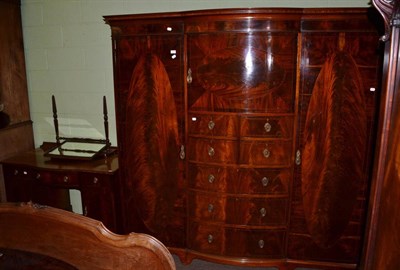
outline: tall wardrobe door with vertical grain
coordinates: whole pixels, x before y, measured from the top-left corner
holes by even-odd
[[[177,116],[172,90],[168,75],[162,62],[156,55],[150,53],[140,56],[133,72],[127,102],[126,116],[136,116],[125,126],[129,142],[126,146],[126,162],[130,165],[127,172],[128,185],[132,185],[134,201],[139,205],[137,218],[141,220],[150,232],[160,235],[166,232],[173,210],[174,197],[177,196],[176,181],[178,173],[177,166],[178,133]]]
[[[182,70],[183,52],[183,39],[181,34],[182,28],[179,23],[171,24],[158,23],[154,21],[135,24],[128,20],[124,21],[116,20],[113,24],[112,30],[115,43],[114,67],[117,128],[120,174],[120,197],[122,209],[123,229],[124,233],[135,232],[140,232],[149,234],[159,239],[168,247],[183,247],[185,239],[185,211],[183,186],[184,152],[182,148],[184,137],[184,110]],[[119,35],[123,31],[124,35]]]
[[[359,261],[367,203],[367,190],[372,159],[376,95],[371,89],[378,88],[378,35],[375,29],[362,14],[356,14],[344,24],[334,23],[328,18],[309,18],[305,16],[303,24],[300,78],[299,136],[298,147],[301,159],[296,168],[297,172],[294,182],[294,194],[292,202],[292,215],[288,249],[290,258],[314,260],[333,260],[337,262],[355,263]],[[319,30],[332,27],[330,33],[323,33]],[[365,28],[363,32],[355,32],[362,24]]]
[[[367,141],[366,114],[362,80],[354,60],[350,55],[342,52],[334,52],[325,62],[316,80],[307,113],[304,131],[304,146],[302,164],[302,190],[304,211],[308,229],[312,238],[317,245],[326,248],[330,247],[340,238],[349,222],[357,197],[358,182],[363,176],[363,165],[360,161],[364,159]]]

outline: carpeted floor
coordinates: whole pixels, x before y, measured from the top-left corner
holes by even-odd
[[[213,263],[208,262],[200,260],[193,260],[193,262],[189,265],[184,265],[182,264],[177,256],[173,255],[176,265],[176,269],[179,270],[277,270],[277,268],[254,267],[244,267],[234,266],[224,265]],[[310,269],[303,268],[299,268],[296,270],[308,270]]]
[[[186,265],[182,264],[177,256],[173,255],[176,265],[176,269],[179,270],[276,270],[276,268],[272,268],[250,267],[244,267],[234,266],[224,265],[213,263],[208,262],[200,260],[193,260],[192,264]]]

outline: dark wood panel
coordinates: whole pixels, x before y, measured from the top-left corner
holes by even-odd
[[[269,115],[262,116],[245,116],[241,117],[240,132],[241,137],[252,137],[275,138],[286,138],[291,139],[293,135],[293,117],[286,115],[281,116]]]
[[[294,110],[293,104],[295,81],[297,35],[286,33],[273,34],[269,33],[257,33],[253,34],[245,33],[220,33],[216,34],[202,34],[188,36],[188,66],[191,70],[193,79],[189,86],[188,106],[192,109],[198,109],[223,111],[264,112],[290,112]]]
[[[261,168],[259,169],[251,168],[223,167],[197,164],[189,164],[188,174],[189,188],[197,189],[205,191],[211,191],[224,193],[241,194],[260,194],[289,194],[289,185],[292,175],[290,169],[279,169]]]
[[[375,137],[376,102],[380,95],[377,82],[379,78],[378,37],[376,29],[367,19],[367,9],[230,9],[116,16],[107,16],[106,21],[112,26],[114,47],[114,62],[118,139],[125,167],[132,171],[137,170],[136,159],[146,156],[152,176],[150,181],[142,179],[143,173],[136,174],[137,182],[129,180],[125,205],[131,227],[161,237],[169,246],[176,247],[183,261],[199,258],[225,263],[238,264],[270,266],[278,265],[282,269],[293,269],[297,266],[318,267],[322,269],[355,269],[358,264],[363,231]],[[320,86],[319,74],[330,57],[339,52],[349,55],[353,64],[351,68],[335,64],[335,71],[343,73],[343,81],[359,81],[333,94],[338,94],[338,108],[360,108],[362,114],[334,112],[332,119],[340,119],[334,131],[352,130],[341,134],[344,140],[327,149],[319,147],[331,138],[323,133],[314,147],[319,150],[317,159],[307,158],[305,138],[313,118],[306,115],[310,107],[318,114],[328,109],[316,93],[316,84]],[[162,101],[151,103],[142,110],[136,102],[134,110],[127,113],[128,92],[149,90],[131,86],[132,78],[147,68],[143,65],[134,70],[139,58],[150,52],[161,60],[165,70],[151,70],[158,80],[168,77],[171,87],[161,86],[165,93],[174,93]],[[318,183],[318,173],[309,177],[301,162],[309,160],[317,167],[325,159],[337,158],[331,165],[342,169],[340,177],[335,177],[335,169],[326,184],[341,188],[316,189],[309,192],[304,187],[306,181]],[[158,218],[147,205],[161,200],[174,205],[172,212],[180,214],[165,222],[162,209]],[[309,225],[324,221],[324,215],[318,214],[319,206],[330,218],[320,239],[326,237],[332,246],[321,246]],[[173,155],[158,155],[159,143],[169,139],[172,133],[176,146],[165,148],[184,159],[176,161]],[[141,217],[146,215],[158,226],[171,231],[161,235],[150,230]],[[146,127],[152,127],[153,132],[146,133],[143,141],[132,139]],[[157,108],[162,108],[161,120],[151,120]],[[170,59],[170,48],[178,47],[176,61]],[[160,172],[166,163],[171,171],[169,178]],[[355,158],[339,159],[346,154],[351,156],[354,151],[361,154]],[[173,123],[174,131],[169,133],[162,132],[169,129],[165,122]],[[356,144],[359,130],[363,135],[360,146]],[[321,120],[315,130],[323,130],[325,122]],[[169,114],[170,108],[176,108],[176,118]],[[133,179],[127,170],[122,179]],[[138,153],[134,150],[144,146],[147,151]],[[265,232],[265,246],[259,243]],[[184,240],[177,246],[174,237]],[[143,120],[132,129],[138,117]],[[321,86],[321,92],[327,96],[327,90]],[[312,199],[316,192],[319,196],[317,201]],[[325,208],[324,200],[333,207]],[[350,98],[342,97],[346,92]],[[143,195],[150,190],[151,195]]]
[[[188,195],[188,209],[194,219],[204,221],[210,221],[227,224],[232,224],[246,226],[285,226],[287,221],[287,213],[288,205],[286,197],[255,197],[232,196],[220,195],[215,193],[197,192],[190,191]]]
[[[148,52],[140,56],[132,75],[126,110],[127,117],[136,116],[126,123],[126,151],[122,165],[127,177],[123,184],[123,201],[126,209],[141,209],[134,215],[130,215],[128,211],[125,215],[127,221],[126,228],[132,231],[138,228],[133,225],[140,221],[146,229],[160,239],[170,243],[180,242],[182,238],[175,234],[180,231],[169,229],[179,225],[183,231],[183,221],[174,213],[177,211],[175,201],[179,200],[179,188],[177,179],[179,179],[179,157],[180,141],[178,123],[178,110],[175,103],[173,90],[166,67],[161,59],[155,54]]]
[[[239,124],[237,116],[232,114],[227,115],[223,114],[213,114],[209,113],[203,114],[193,112],[188,115],[188,129],[189,135],[203,135],[208,136],[237,137],[238,135]]]
[[[0,111],[0,160],[7,158],[21,152],[33,149],[34,147],[32,124],[30,120],[28,95],[23,41],[20,0],[7,1],[3,0],[0,3],[0,106],[2,109]],[[3,176],[0,169],[0,203],[6,200]]]
[[[188,143],[188,159],[191,161],[228,164],[236,164],[238,155],[238,141],[234,140],[227,140],[207,138],[206,139],[200,138],[189,138]]]
[[[24,50],[20,8],[20,1],[14,1],[14,3],[7,1],[0,1],[0,67],[0,104],[4,104],[4,112],[10,116],[10,124],[15,124],[30,120],[25,64]]]
[[[254,166],[270,166],[285,167],[290,166],[292,159],[291,153],[292,151],[292,140],[277,140],[255,141],[245,140],[247,141],[241,141],[240,146],[240,151],[239,164],[246,164]]]
[[[256,230],[250,230],[235,228],[224,227],[203,223],[189,222],[189,232],[195,237],[191,237],[188,243],[189,248],[203,252],[207,254],[221,254],[225,256],[232,256],[246,258],[262,258],[266,259],[271,258],[284,258],[284,248],[285,232],[280,230],[270,230],[266,229]],[[240,242],[240,246],[236,244]]]
[[[307,258],[315,260],[321,255],[320,259],[335,260],[342,257],[348,262],[358,262],[366,216],[369,176],[371,169],[375,132],[376,106],[377,94],[369,89],[378,86],[379,54],[376,32],[349,32],[346,27],[342,32],[321,33],[305,32],[302,37],[302,58],[307,59],[300,67],[301,74],[299,118],[298,147],[303,150],[303,158],[301,166],[297,167],[294,180],[290,230],[288,252],[292,258]],[[339,94],[349,93],[352,97],[348,97],[336,105],[338,110],[349,109],[347,117],[344,112],[332,114],[333,117],[342,117],[343,123],[337,126],[339,134],[344,136],[343,141],[329,144],[329,140],[335,140],[338,136],[321,133],[325,126],[334,124],[334,120],[326,118],[325,111],[336,107],[324,104],[324,96],[331,100],[340,97],[334,93],[329,94],[329,89],[343,85],[344,87]],[[339,53],[351,58],[348,66],[339,64],[323,76],[328,59]],[[331,234],[332,240],[323,241],[313,234],[314,229],[319,226],[327,230],[319,235],[326,238]],[[339,76],[347,76],[341,82],[329,83],[329,78],[335,74]],[[348,162],[343,156],[337,161],[324,162],[324,159],[340,158],[340,154],[352,156]],[[324,166],[331,167],[327,172],[321,171],[312,175],[312,168],[321,170]],[[318,198],[327,203],[311,202],[310,198]],[[333,178],[325,183],[321,179],[330,175]],[[343,172],[336,171],[342,162]],[[346,133],[346,125],[354,131]],[[312,206],[316,208],[314,214],[310,215]],[[316,157],[312,160],[308,159],[311,153]],[[353,82],[354,86],[346,87],[344,85]],[[312,139],[315,148],[309,148]],[[314,181],[314,187],[305,184]],[[314,108],[315,114],[311,115],[310,108]],[[316,128],[314,134],[311,130],[312,125]],[[330,146],[325,150],[316,148]],[[299,249],[301,245],[308,248]],[[336,196],[338,203],[333,201]],[[319,87],[319,97],[316,92]],[[338,188],[335,192],[335,184]],[[344,194],[348,194],[346,200]]]

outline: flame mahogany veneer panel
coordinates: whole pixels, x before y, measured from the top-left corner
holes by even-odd
[[[378,87],[378,37],[375,25],[369,22],[366,9],[230,9],[110,16],[104,17],[112,29],[117,126],[122,174],[122,197],[126,231],[137,230],[155,235],[188,263],[196,257],[222,263],[269,266],[292,270],[296,267],[312,267],[327,269],[349,269],[358,267],[362,245],[374,143],[377,94],[368,89]]]
[[[291,219],[288,252],[292,258],[317,260],[319,258],[344,262],[358,262],[361,254],[365,221],[374,144],[377,94],[369,88],[379,88],[379,58],[377,54],[379,45],[379,37],[376,32],[356,32],[322,33],[317,30],[302,34],[302,57],[308,60],[301,65],[301,79],[303,83],[300,89],[300,105],[303,109],[299,111],[299,148],[303,149],[302,165],[296,168],[293,191]]]

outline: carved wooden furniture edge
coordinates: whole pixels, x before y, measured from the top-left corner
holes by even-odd
[[[400,1],[398,0],[373,0],[372,3],[382,16],[384,20],[385,26],[385,34],[381,38],[382,41],[386,41],[389,40],[391,33],[391,28],[392,26],[396,27],[400,27]]]
[[[139,253],[134,250],[141,249],[153,253],[160,262],[163,267],[158,269],[175,269],[175,263],[168,249],[158,240],[150,235],[139,233],[132,233],[125,235],[118,235],[108,230],[101,222],[75,213],[51,207],[28,202],[29,203],[0,203],[0,226],[4,226],[1,220],[1,215],[7,214],[16,215],[23,217],[34,217],[43,220],[44,226],[49,222],[53,222],[60,225],[66,225],[69,227],[60,227],[60,232],[66,228],[70,227],[72,232],[75,228],[79,228],[84,231],[92,233],[97,239],[98,245],[113,249],[123,250],[122,256],[126,256],[131,250],[134,254]],[[126,267],[122,269],[147,269],[141,265],[132,265],[132,268]],[[54,256],[55,258],[60,259],[75,266],[79,266],[65,258]],[[0,247],[13,248],[13,247],[4,246],[3,235],[0,238]],[[45,251],[42,253],[52,257],[51,251]],[[74,244],[70,244],[71,246],[69,250],[74,250]],[[37,250],[28,250],[26,251],[37,252]],[[0,235],[7,232],[0,231]],[[57,246],[57,241],[55,241],[54,246]],[[81,269],[91,269],[89,268],[78,268]],[[92,268],[95,269],[104,269],[102,268]],[[140,263],[140,259],[138,259],[138,264]],[[93,258],[95,262],[97,258]],[[14,226],[20,226],[16,224]]]

